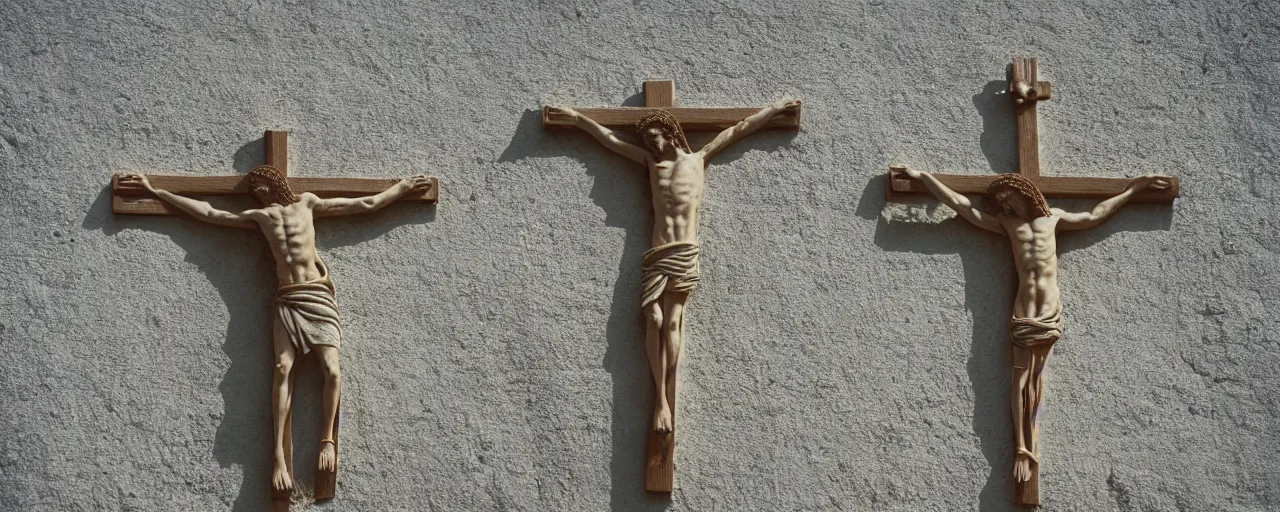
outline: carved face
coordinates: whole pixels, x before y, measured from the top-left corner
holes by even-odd
[[[1002,214],[1008,217],[1029,220],[1039,216],[1037,211],[1029,198],[1015,190],[1010,189],[1006,189],[997,194],[996,199]]]
[[[1051,217],[1052,213],[1042,194],[1033,181],[1021,175],[1012,173],[999,175],[988,187],[986,205],[990,213],[1019,219],[1030,220],[1041,217]]]
[[[689,146],[683,132],[674,116],[664,110],[656,110],[655,112],[639,120],[636,125],[636,134],[642,146],[656,157],[661,157],[665,154],[676,149],[681,149],[690,153]]]
[[[250,195],[261,204],[266,205],[271,204],[272,194],[271,186],[264,180],[260,179],[252,179],[249,188]]]
[[[274,204],[286,206],[298,201],[298,197],[294,195],[281,172],[270,166],[259,166],[250,171],[249,175],[248,192],[265,207]]]
[[[654,153],[663,153],[670,144],[670,138],[666,131],[659,126],[653,125],[646,129],[642,135],[645,143]]]

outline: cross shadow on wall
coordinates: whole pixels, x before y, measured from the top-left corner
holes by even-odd
[[[213,455],[222,469],[237,465],[243,470],[242,480],[231,511],[242,512],[264,510],[270,507],[269,487],[273,449],[271,398],[274,361],[271,334],[273,316],[272,303],[276,281],[274,259],[258,231],[217,226],[178,216],[116,216],[112,212],[110,184],[97,196],[81,226],[87,229],[100,229],[109,236],[131,228],[162,233],[186,252],[185,262],[196,265],[207,277],[227,307],[229,321],[222,350],[230,364],[219,385],[225,409],[214,437]],[[293,429],[295,483],[312,489],[320,437],[322,376],[313,356],[301,357],[294,368],[295,382]],[[316,225],[318,249],[323,260],[328,249],[354,245],[377,238],[401,226],[431,222],[435,219],[434,207],[393,205],[372,214],[322,219]],[[265,161],[264,141],[260,138],[245,144],[234,153],[233,168],[240,175]],[[259,206],[247,198],[207,198],[215,207],[236,211]],[[343,418],[352,416],[349,408],[359,406],[350,396],[354,376],[344,379]],[[344,331],[344,351],[358,344],[359,333]],[[350,423],[343,422],[344,445],[352,442]],[[337,491],[341,500],[342,486],[341,467]],[[342,288],[339,280],[338,297],[341,312]]]
[[[973,432],[979,438],[980,450],[990,468],[990,473],[978,498],[980,511],[1018,511],[1027,509],[1012,504],[1012,423],[1009,393],[1011,378],[1007,328],[1011,313],[1015,282],[1011,249],[1006,238],[979,228],[958,217],[938,223],[897,223],[887,220],[882,212],[885,205],[886,176],[882,173],[868,183],[858,203],[857,216],[878,222],[873,243],[887,251],[923,254],[959,254],[965,285],[965,305],[974,321],[970,355],[965,366],[973,391]],[[1015,172],[1017,168],[1016,125],[1012,103],[1006,95],[1007,81],[991,81],[973,97],[973,104],[984,121],[979,143],[993,173]],[[1171,209],[1163,205],[1132,204],[1125,207],[1100,227],[1083,231],[1058,233],[1059,256],[1095,243],[1119,231],[1167,231],[1171,223]],[[1072,322],[1068,320],[1063,340],[1055,346],[1055,358],[1070,357]],[[1043,468],[1042,493],[1052,493],[1052,467],[1051,463]],[[1088,210],[1096,201],[1073,201],[1067,210]],[[1101,276],[1062,276],[1083,286]],[[948,208],[929,197],[910,200],[939,208]],[[1119,173],[1115,170],[1098,169],[1098,174]],[[918,294],[927,297],[929,290],[918,290]],[[1053,411],[1050,394],[1047,409]],[[945,172],[939,168],[922,170]]]
[[[611,152],[581,130],[566,128],[549,131],[543,128],[541,109],[532,109],[524,113],[508,146],[499,157],[498,162],[513,162],[527,158],[571,157],[580,161],[594,184],[588,198],[605,213],[605,225],[623,230],[625,238],[621,259],[616,263],[617,273],[606,331],[607,347],[602,366],[612,376],[611,458],[610,463],[610,511],[667,510],[672,504],[672,497],[644,492],[648,432],[652,418],[654,391],[644,347],[644,327],[640,312],[641,257],[649,249],[653,215],[647,172],[642,166]],[[795,137],[796,132],[762,131],[743,139],[719,154],[708,167],[708,187],[714,187],[714,167],[734,161],[750,150],[774,151]],[[689,134],[689,142],[695,149],[711,140],[715,134]],[[677,446],[674,495],[680,493],[681,452]],[[546,446],[553,432],[539,429],[535,446]],[[622,106],[643,106],[643,93],[626,98]],[[698,315],[696,291],[690,301],[689,315]],[[693,364],[686,349],[680,365]],[[554,409],[554,404],[536,404],[542,410]],[[686,339],[686,346],[699,343],[699,339]],[[688,390],[688,383],[682,379],[679,389]],[[683,416],[678,404],[677,417]]]

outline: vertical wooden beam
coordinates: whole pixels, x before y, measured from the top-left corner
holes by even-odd
[[[264,135],[265,157],[265,164],[276,168],[287,177],[288,173],[288,132],[281,130],[267,130]]]
[[[1036,108],[1039,101],[1051,99],[1050,83],[1038,80],[1038,60],[1034,58],[1025,58],[1015,57],[1013,61],[1010,91],[1014,92],[1020,84],[1031,87],[1026,96],[1014,95],[1018,139],[1019,173],[1034,180],[1040,178],[1039,159],[1038,124]],[[1039,505],[1039,464],[1034,461],[1031,465],[1031,476],[1027,482],[1014,482],[1014,503],[1022,505]]]
[[[1036,110],[1037,100],[1028,100],[1020,103],[1015,103],[1018,140],[1019,172],[1029,178],[1039,177],[1038,132],[1038,124]],[[1035,58],[1024,59],[1015,57],[1013,67],[1013,82],[1030,84],[1034,87],[1038,85],[1037,68],[1037,63]]]
[[[1040,505],[1038,482],[1039,478],[1039,462],[1031,462],[1031,479],[1026,482],[1014,482],[1014,497],[1013,501],[1015,505],[1027,505],[1036,506]]]
[[[1039,177],[1038,133],[1038,122],[1036,108],[1038,101],[1030,97],[1019,103],[1015,99],[1015,104],[1019,161],[1019,173],[1026,177],[1034,179]],[[1020,505],[1039,505],[1038,483],[1039,475],[1039,463],[1032,462],[1030,470],[1032,474],[1027,482],[1013,481],[1013,503]],[[1013,67],[1013,84],[1023,83],[1038,87],[1038,70],[1037,59],[1015,57]],[[1015,421],[1021,421],[1021,418],[1011,418]],[[1023,428],[1035,428],[1035,426],[1024,426]]]
[[[658,435],[651,426],[649,430],[645,477],[645,488],[647,492],[662,493],[672,493],[674,486],[674,456],[676,433],[676,388],[678,377],[672,379],[667,391],[667,399],[672,409],[672,431],[665,435]],[[674,107],[675,100],[674,81],[670,80],[644,82],[645,107]]]
[[[277,169],[286,176],[288,175],[288,132],[281,130],[265,130],[264,135],[264,163]],[[292,408],[290,408],[285,420],[283,445],[285,452],[286,466],[295,488],[298,484],[293,467]],[[291,503],[291,497],[283,496],[273,496],[272,506],[273,512],[289,512]]]
[[[643,89],[646,107],[655,107],[659,108],[675,106],[675,92],[673,80],[655,80],[644,82]]]

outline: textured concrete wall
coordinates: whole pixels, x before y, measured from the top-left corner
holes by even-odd
[[[1184,196],[1177,205],[1129,207],[1103,228],[1061,237],[1062,286],[1069,324],[1050,367],[1044,446],[1044,511],[1248,511],[1280,509],[1280,324],[1280,242],[1277,110],[1280,106],[1280,13],[1275,2],[1122,1],[990,2],[971,1],[623,2],[232,2],[10,0],[0,7],[0,170],[0,510],[262,510],[268,497],[271,267],[260,235],[179,218],[113,217],[105,184],[114,171],[242,172],[262,161],[261,130],[290,129],[294,175],[398,176],[421,171],[442,178],[439,208],[400,205],[369,217],[321,221],[319,247],[337,279],[346,328],[342,475],[335,510],[1009,510],[1011,461],[1006,326],[1012,292],[1007,243],[923,204],[884,208],[882,176],[892,161],[954,172],[1007,172],[1015,163],[1012,111],[1000,91],[1010,55],[1038,55],[1055,98],[1040,108],[1044,173],[1119,177],[1159,171],[1182,177]],[[643,172],[578,133],[544,133],[535,110],[542,104],[633,105],[646,78],[674,78],[682,105],[760,106],[788,93],[806,100],[802,132],[755,135],[718,158],[711,169],[703,221],[703,284],[689,308],[676,491],[669,501],[642,493],[642,456],[652,394],[638,324],[639,263],[650,223]],[[319,372],[305,366],[297,421],[300,477],[309,481],[315,458]]]

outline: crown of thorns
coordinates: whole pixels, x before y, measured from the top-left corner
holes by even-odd
[[[288,205],[298,201],[299,199],[292,191],[282,172],[278,169],[269,165],[260,165],[250,170],[248,175],[251,180],[260,180],[264,181],[269,185],[270,193],[270,202],[284,205]]]
[[[642,138],[645,130],[654,125],[660,126],[666,130],[673,139],[673,143],[682,149],[687,152],[692,152],[685,135],[677,120],[672,114],[665,110],[660,109],[656,109],[653,113],[641,118],[636,124],[636,131]]]
[[[987,197],[994,200],[1003,192],[1007,190],[1015,192],[1031,200],[1039,214],[1046,217],[1051,216],[1050,209],[1044,196],[1031,180],[1019,174],[1010,173],[1000,175],[992,182],[987,191]]]

